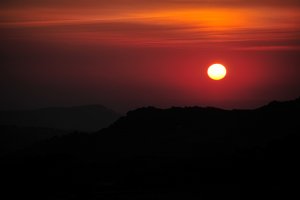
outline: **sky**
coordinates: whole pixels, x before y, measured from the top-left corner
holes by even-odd
[[[274,100],[288,100],[300,97],[300,0],[254,0],[250,1],[234,0],[101,0],[5,0],[0,2],[0,93],[0,109],[17,109],[90,104],[101,104],[117,111],[122,112],[144,106],[168,107],[175,106],[211,106],[229,109],[238,108],[242,109],[255,108]],[[206,73],[208,66],[215,63],[222,63],[227,69],[227,76],[219,81],[210,80]]]

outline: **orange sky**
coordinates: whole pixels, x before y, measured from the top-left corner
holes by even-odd
[[[0,28],[1,52],[5,59],[1,63],[1,83],[0,92],[9,94],[0,103],[1,108],[68,104],[101,103],[122,110],[150,104],[158,106],[185,105],[209,105],[229,108],[236,107],[254,107],[273,99],[287,99],[298,95],[300,85],[296,74],[300,73],[299,67],[300,37],[300,2],[296,0],[278,1],[265,0],[248,2],[239,0],[217,0],[213,1],[203,0],[167,0],[163,1],[125,0],[98,1],[94,0],[54,0],[50,1],[26,0],[11,0],[0,2]],[[207,66],[214,62],[220,62],[228,66],[228,77],[220,84],[212,83],[203,75]],[[45,93],[45,87],[52,92]]]
[[[274,50],[291,48],[292,49],[299,48],[298,44],[293,43],[293,40],[298,40],[299,34],[300,12],[298,7],[286,6],[267,6],[267,4],[247,6],[240,4],[235,5],[222,3],[209,5],[210,4],[191,4],[196,1],[188,1],[191,3],[186,4],[181,1],[169,1],[159,4],[158,2],[148,5],[146,1],[141,1],[140,4],[130,6],[124,2],[136,2],[131,0],[119,1],[118,2],[122,4],[97,3],[93,0],[91,4],[84,4],[83,1],[78,1],[78,4],[72,5],[66,1],[66,4],[61,3],[54,7],[55,2],[34,6],[35,1],[30,1],[32,3],[23,7],[17,5],[2,9],[1,14],[1,27],[7,29],[17,29],[21,27],[22,31],[14,32],[21,35],[24,30],[38,40],[47,38],[61,42],[67,40],[75,40],[78,42],[92,42],[133,45],[180,45],[200,43],[207,45],[207,43],[215,43],[232,48],[248,50],[264,48],[272,49],[274,46]],[[226,1],[229,2],[240,2],[238,1]],[[180,7],[177,5],[185,5]]]

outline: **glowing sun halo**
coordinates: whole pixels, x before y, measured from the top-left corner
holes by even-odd
[[[223,79],[226,75],[226,68],[221,64],[214,64],[212,65],[208,68],[207,73],[210,78],[214,80],[219,80]]]

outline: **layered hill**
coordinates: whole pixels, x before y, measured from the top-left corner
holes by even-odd
[[[87,106],[63,107],[52,107],[33,110],[27,110],[5,111],[0,111],[0,125],[10,125],[28,127],[39,127],[52,128],[64,130],[83,131],[96,131],[108,126],[121,116],[114,111],[100,105],[89,105]]]

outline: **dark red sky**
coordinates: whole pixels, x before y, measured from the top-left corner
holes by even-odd
[[[199,106],[215,106],[225,108],[251,108],[260,106],[272,100],[285,100],[300,97],[300,0],[259,0],[250,2],[239,0],[164,0],[113,0],[109,1],[83,0],[10,0],[0,2],[0,51],[1,55],[0,68],[0,109],[31,108],[50,106],[92,104],[101,104],[122,112],[138,107],[151,105],[161,107],[198,105]],[[222,81],[211,81],[206,74],[207,67],[216,62],[224,64],[227,68],[228,74]]]

